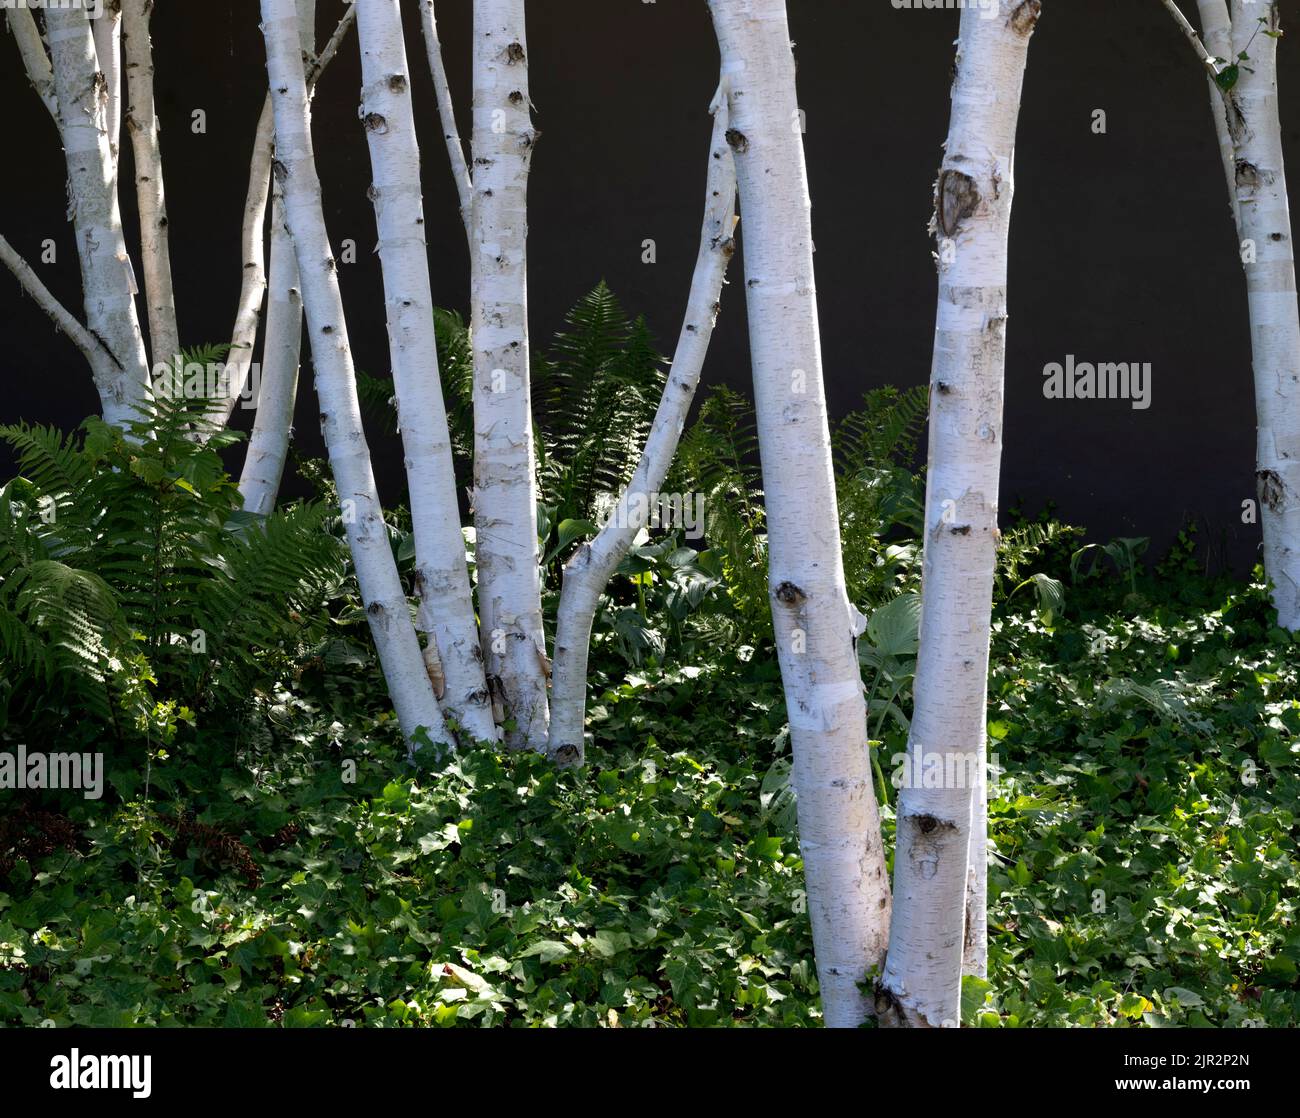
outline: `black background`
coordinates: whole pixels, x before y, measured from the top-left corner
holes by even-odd
[[[1149,534],[1161,548],[1189,517],[1201,520],[1214,560],[1246,567],[1257,553],[1258,527],[1241,524],[1241,501],[1253,497],[1254,419],[1245,292],[1203,73],[1158,0],[1047,0],[1030,52],[1019,131],[1010,266],[1010,318],[1002,507],[1036,511],[1048,500],[1094,538]],[[530,184],[530,317],[535,349],[553,334],[568,306],[603,276],[631,312],[645,312],[663,350],[675,343],[697,245],[717,53],[704,0],[530,0],[528,31],[532,96],[541,133]],[[804,110],[827,387],[836,415],[853,408],[868,387],[928,381],[936,286],[926,227],[947,118],[957,11],[896,10],[889,0],[788,0]],[[252,138],[266,83],[256,0],[157,0],[153,29],[172,249],[183,344],[228,341],[240,277],[238,242]],[[365,139],[358,119],[359,61],[354,32],[317,89],[314,127],[331,238],[355,238],[359,261],[340,270],[358,367],[387,376],[387,349]],[[66,305],[80,313],[79,281],[58,139],[5,34],[0,45],[6,164],[0,171],[0,228]],[[7,275],[0,275],[0,419],[74,425],[99,407],[86,364]],[[409,3],[407,46],[420,129],[435,301],[467,310],[467,257],[414,5]],[[1044,400],[1042,367],[1069,354],[1082,360],[1152,362],[1153,406],[1140,412],[1124,401]],[[728,287],[704,380],[746,388],[749,374],[742,284]],[[461,129],[469,130],[469,0],[440,0],[436,8]],[[1279,43],[1283,128],[1289,166],[1300,167],[1300,43]],[[390,500],[400,487],[401,446],[373,437],[376,470]],[[313,391],[300,391],[295,440],[301,453],[320,453]],[[123,136],[122,181],[128,244],[138,246],[129,141]],[[319,0],[321,42],[342,10],[341,0]],[[1282,0],[1283,24],[1300,36],[1300,0]],[[57,239],[59,263],[39,265],[41,240]],[[657,264],[641,263],[643,239],[657,241]],[[207,134],[191,132],[191,112],[206,110]],[[1093,110],[1106,110],[1107,134],[1093,134]]]

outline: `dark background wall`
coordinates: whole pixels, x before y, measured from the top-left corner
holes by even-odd
[[[1254,559],[1259,527],[1241,524],[1241,502],[1253,496],[1254,421],[1245,294],[1203,75],[1158,0],[1048,0],[1031,48],[1019,133],[1012,240],[1003,507],[1035,511],[1049,500],[1095,538],[1149,534],[1160,548],[1188,518],[1201,518],[1218,557],[1240,568]],[[631,311],[645,312],[664,350],[675,342],[696,249],[717,53],[704,0],[533,0],[529,7],[530,78],[540,138],[530,184],[530,314],[535,347],[551,336],[571,302],[603,276]],[[788,0],[806,132],[827,387],[836,414],[852,409],[870,386],[925,384],[930,364],[936,284],[927,231],[933,181],[946,128],[957,11],[896,10],[889,0]],[[184,345],[228,340],[239,280],[238,239],[253,129],[264,96],[265,74],[256,0],[159,0],[153,25],[177,294]],[[359,60],[353,35],[317,89],[315,134],[331,235],[357,240],[359,260],[341,270],[358,367],[386,376],[388,363],[365,140],[357,117]],[[24,77],[8,35],[0,41],[0,96],[5,107],[7,165],[0,174],[0,231],[35,263],[46,236],[58,242],[59,262],[37,268],[56,294],[81,313],[74,240],[65,218],[64,168],[54,129]],[[98,408],[88,369],[9,276],[0,274],[0,417],[72,425]],[[467,259],[413,2],[407,43],[420,122],[434,295],[442,305],[468,309]],[[1124,401],[1046,400],[1041,369],[1069,354],[1081,360],[1151,362],[1153,406],[1140,412]],[[745,389],[749,373],[742,286],[728,288],[704,379]],[[461,128],[469,125],[469,0],[439,0],[437,12]],[[1289,165],[1300,176],[1300,44],[1280,42],[1283,125]],[[300,392],[296,438],[305,453],[319,452],[314,393]],[[401,447],[375,438],[376,467],[390,495],[400,483]],[[341,0],[319,0],[322,41],[342,8]],[[1284,25],[1300,34],[1300,0],[1282,0]],[[124,189],[128,239],[137,245],[133,196]],[[657,241],[657,264],[641,263],[643,239]],[[206,110],[207,134],[191,132],[191,112]],[[123,140],[123,183],[131,182],[130,143]],[[1107,112],[1106,133],[1092,131],[1097,108]]]

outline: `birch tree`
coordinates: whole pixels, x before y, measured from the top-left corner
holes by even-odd
[[[138,416],[136,409],[149,399],[150,383],[148,361],[134,302],[135,280],[120,221],[117,186],[117,166],[112,119],[113,105],[98,56],[91,24],[82,10],[48,9],[45,16],[60,134],[68,170],[69,208],[76,236],[87,328],[105,344],[91,350],[89,357],[105,420],[122,426]]]
[[[362,57],[362,117],[373,168],[372,198],[377,219],[392,369],[408,481],[416,558],[415,579],[420,598],[419,627],[424,631],[426,660],[445,709],[474,740],[495,740],[496,732],[480,648],[459,514],[451,441],[439,376],[417,144],[401,15],[397,0],[365,0],[359,6],[358,30]]]
[[[285,214],[298,262],[321,413],[321,425],[338,494],[361,595],[387,684],[405,736],[413,749],[418,746],[421,727],[434,742],[451,744],[427,671],[388,539],[361,419],[348,333],[333,255],[323,217],[321,190],[310,131],[310,106],[294,0],[261,0],[262,24],[275,123],[277,173],[283,182]]]
[[[241,234],[241,283],[228,357],[209,410],[209,418],[218,428],[227,422],[246,383],[252,363],[264,296],[267,290],[265,232],[267,206],[271,193],[271,176],[275,147],[275,131],[272,100],[268,93],[257,124],[248,175],[248,183]],[[314,53],[314,0],[310,6],[312,29],[303,40],[308,97],[355,21],[357,5],[350,3],[318,58]],[[258,458],[263,465],[248,482],[265,490],[268,472],[274,469],[275,454],[287,452],[288,428],[272,436],[268,428],[263,433],[276,442],[271,458]],[[285,450],[278,450],[279,438],[285,439]]]
[[[297,261],[285,217],[283,189],[279,180],[269,171],[274,146],[273,127],[264,135],[260,119],[255,144],[249,196],[253,214],[261,213],[254,233],[258,251],[263,247],[260,224],[265,216],[265,202],[260,199],[262,187],[269,183],[270,205],[270,258],[265,271],[266,325],[255,417],[238,486],[245,511],[262,517],[273,512],[283,475],[293,423],[302,350],[303,310]],[[309,87],[315,66],[316,0],[297,0],[300,41]],[[268,94],[262,117],[273,122]],[[355,18],[355,7],[349,6],[348,15]],[[261,296],[253,289],[250,299]],[[257,317],[252,320],[255,337]],[[248,340],[250,352],[254,337]]]
[[[286,225],[282,191],[278,182],[272,182],[270,250],[266,291],[266,326],[255,417],[239,482],[243,511],[264,517],[274,510],[285,467],[292,432],[302,352],[303,326],[303,304],[293,243]]]
[[[585,702],[590,635],[599,600],[616,567],[628,553],[667,474],[696,391],[716,319],[727,266],[734,249],[735,165],[727,139],[729,114],[726,93],[720,88],[712,108],[714,119],[706,184],[706,204],[700,244],[682,329],[658,408],[633,476],[620,495],[613,512],[594,539],[580,546],[565,565],[555,638],[549,752],[553,758],[566,763],[582,764],[584,757]]]
[[[823,380],[812,252],[809,194],[795,85],[795,67],[783,0],[709,0],[730,108],[728,140],[735,157],[744,233],[745,288],[768,531],[770,597],[793,751],[793,774],[807,895],[826,1025],[840,1027],[858,1026],[870,1009],[858,986],[885,955],[890,900],[867,746],[865,699],[854,642],[864,622],[848,600],[844,577]]]
[[[135,167],[135,183],[141,233],[141,257],[148,311],[151,355],[154,363],[174,361],[181,354],[170,255],[170,243],[158,122],[155,109],[153,51],[149,32],[154,0],[121,0],[122,35],[128,94],[125,122],[131,138]]]
[[[1263,539],[1263,560],[1281,628],[1300,630],[1300,306],[1297,302],[1294,252],[1284,160],[1277,85],[1277,44],[1281,34],[1279,5],[1273,0],[1259,4],[1240,0],[1199,0],[1204,45],[1172,0],[1164,2],[1210,72],[1212,105],[1246,277],[1257,420],[1256,485]]]
[[[470,220],[471,310],[474,368],[474,453],[473,500],[481,640],[490,683],[498,684],[514,728],[505,738],[512,747],[547,748],[547,677],[549,670],[541,611],[535,456],[530,401],[529,343],[527,323],[527,180],[536,133],[531,125],[524,0],[474,0],[473,192]]]
[[[1028,45],[1041,8],[1039,0],[1026,0],[1003,8],[991,19],[974,7],[962,11],[948,136],[936,186],[932,230],[938,242],[939,289],[932,371],[922,591],[923,601],[907,771],[924,779],[904,783],[898,802],[890,947],[878,1000],[883,1022],[914,1026],[958,1026],[962,969],[981,974],[985,971],[985,768],[990,618],[997,545],[1007,301],[1007,248],[1013,196],[1014,145]]]

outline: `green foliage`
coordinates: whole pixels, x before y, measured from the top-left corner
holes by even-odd
[[[655,349],[644,317],[630,320],[603,280],[566,314],[566,327],[557,333],[546,352],[533,361],[531,373],[540,487],[539,534],[546,571],[554,584],[573,544],[594,534],[633,474],[654,416],[665,380],[664,360]]]
[[[996,621],[992,653],[990,746],[1005,769],[990,803],[990,828],[998,859],[990,874],[990,983],[988,999],[967,1022],[1025,1026],[1291,1026],[1300,1018],[1300,935],[1296,933],[1294,891],[1298,867],[1293,836],[1300,790],[1294,761],[1300,749],[1300,645],[1276,627],[1258,571],[1249,588],[1203,586],[1209,606],[1185,606],[1177,587],[1153,588],[1160,601],[1132,617],[1130,604],[1115,612],[1112,592],[1096,587],[1076,618],[1058,618],[1053,630],[1014,614]]]
[[[864,396],[864,407],[844,417],[833,432],[837,492],[846,581],[851,599],[865,610],[896,595],[918,587],[925,494],[924,477],[913,470],[919,436],[927,418],[928,389],[918,385],[902,392],[890,387],[872,390]]]
[[[746,640],[771,639],[771,619],[767,585],[767,549],[761,477],[757,462],[758,444],[751,403],[727,388],[718,388],[703,402],[697,420],[683,435],[669,481],[670,490],[702,493],[705,507],[705,534],[720,563],[727,595]]]
[[[0,430],[18,455],[21,474],[0,490],[0,655],[10,666],[0,687],[0,710],[35,734],[54,730],[66,705],[81,706],[120,738],[144,730],[157,702],[212,708],[245,702],[253,686],[325,637],[324,601],[340,591],[345,569],[341,543],[323,530],[323,509],[297,505],[263,520],[241,514],[237,490],[225,473],[217,451],[236,437],[213,431],[205,443],[193,437],[204,425],[202,399],[159,399],[127,432],[89,419],[78,436],[21,424]]]
[[[162,763],[157,776],[189,799],[160,807],[133,799],[93,813],[72,807],[80,850],[16,859],[0,894],[0,1021],[6,1024],[300,1026],[352,1023],[376,1026],[614,1026],[807,1025],[817,1020],[815,979],[796,843],[762,823],[757,760],[779,729],[780,715],[754,712],[734,729],[722,707],[708,715],[709,696],[764,698],[773,684],[712,668],[627,679],[603,699],[595,716],[607,745],[600,763],[578,773],[558,771],[543,757],[475,752],[427,774],[403,767],[401,745],[373,716],[373,687],[360,680],[344,689],[350,724],[338,748],[332,707],[295,689],[257,702],[275,740],[209,764],[206,750]],[[344,779],[344,757],[357,763],[355,784]]]
[[[919,538],[924,508],[924,481],[910,469],[926,416],[927,389],[919,386],[902,392],[888,387],[866,393],[863,408],[844,417],[833,433],[837,493],[846,579],[851,599],[864,610],[918,585],[920,557]],[[726,388],[718,388],[703,402],[698,419],[682,438],[670,485],[705,495],[706,536],[722,567],[728,597],[739,618],[745,640],[771,641],[771,627],[763,496],[753,407],[748,400]]]
[[[75,437],[23,424],[0,430],[19,455],[21,473],[0,490],[0,742],[149,743],[109,753],[106,801],[53,792],[34,800],[0,799],[0,1025],[451,1026],[808,1026],[819,1020],[783,695],[771,643],[763,501],[752,409],[739,395],[717,390],[686,434],[668,488],[705,496],[704,542],[666,531],[640,536],[601,601],[591,648],[588,767],[561,771],[539,756],[474,752],[427,769],[410,766],[377,669],[329,504],[292,506],[262,521],[244,516],[217,452],[235,436],[203,430],[203,401],[162,400],[126,435],[91,419]],[[1081,545],[1081,532],[1047,516],[1015,523],[998,544],[988,731],[998,768],[990,800],[990,975],[963,982],[963,1022],[982,1027],[1294,1026],[1300,1018],[1295,845],[1300,727],[1300,643],[1277,627],[1264,587],[1208,580],[1190,527],[1150,577],[1142,538]],[[848,581],[867,622],[858,643],[886,849],[893,846],[892,770],[908,739],[920,620],[919,576],[924,480],[914,470],[927,393],[877,390],[832,433]],[[580,302],[536,372],[543,556],[552,574],[629,476],[664,375],[643,322],[628,320],[603,284]],[[440,360],[461,484],[470,476],[472,358],[463,322],[439,311]],[[398,563],[411,560],[409,517],[399,508],[386,519]],[[392,385],[361,377],[358,391],[382,422]],[[300,464],[327,502],[334,494],[323,465]]]

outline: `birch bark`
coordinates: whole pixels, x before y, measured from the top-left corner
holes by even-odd
[[[1292,631],[1300,629],[1300,307],[1297,303],[1293,234],[1290,220],[1277,87],[1277,35],[1281,31],[1278,4],[1253,4],[1232,0],[1230,5],[1232,56],[1249,55],[1228,100],[1227,123],[1234,142],[1234,186],[1241,242],[1251,251],[1244,252],[1252,344],[1257,421],[1256,479],[1261,515],[1265,572],[1272,583],[1279,626]]]
[[[493,741],[497,737],[479,642],[460,520],[450,436],[439,375],[417,144],[400,8],[396,0],[364,0],[359,6],[358,29],[362,58],[362,101],[360,110],[370,152],[373,175],[371,194],[375,208],[385,292],[391,363],[407,472],[416,556],[416,582],[420,596],[419,626],[424,633],[428,659],[440,665],[442,679],[434,683],[445,710],[474,741]]]
[[[106,422],[123,425],[139,417],[137,409],[151,397],[148,361],[134,303],[135,283],[118,212],[116,161],[110,137],[109,94],[96,52],[91,24],[82,10],[52,9],[46,10],[46,23],[59,115],[59,126],[68,169],[70,213],[77,239],[87,329],[104,342],[104,350],[94,350],[91,365]]]
[[[244,389],[253,358],[261,308],[267,285],[264,231],[275,147],[275,128],[271,98],[268,94],[258,121],[250,165],[241,241],[241,287],[228,357],[208,418],[219,428],[227,422],[238,398]],[[304,39],[304,59],[310,59],[306,79],[309,98],[317,80],[328,66],[356,18],[356,3],[349,4],[330,39],[318,57],[314,57],[314,0],[311,0],[312,41],[309,46]]]
[[[721,89],[713,107],[714,120],[706,180],[706,204],[700,244],[682,329],[658,408],[635,472],[611,515],[595,538],[577,549],[565,566],[562,591],[558,608],[552,688],[549,752],[558,762],[581,765],[584,760],[585,703],[590,635],[599,599],[615,569],[629,551],[670,466],[695,393],[716,320],[726,269],[734,250],[736,176],[733,156],[726,139],[729,114],[725,90]]]
[[[474,514],[481,637],[489,685],[499,685],[514,728],[505,739],[512,748],[546,749],[548,716],[546,647],[541,612],[533,428],[531,423],[526,254],[528,172],[536,134],[532,126],[527,67],[524,0],[474,0],[473,201],[471,219],[471,324],[474,354]]]
[[[729,144],[734,151],[744,229],[745,286],[767,520],[772,611],[792,741],[800,839],[825,1023],[837,1027],[856,1027],[870,1011],[858,985],[886,954],[889,890],[867,747],[863,688],[854,643],[863,621],[849,602],[845,586],[822,371],[810,223],[810,203],[795,87],[795,68],[783,0],[709,0],[730,102]]]
[[[133,147],[137,201],[141,232],[142,261],[148,309],[151,354],[154,363],[173,363],[180,353],[180,347],[170,255],[162,160],[154,94],[154,70],[150,29],[154,0],[122,0],[122,42],[125,55],[128,101],[125,120]]]
[[[57,125],[58,121],[58,111],[51,65],[34,18],[27,7],[5,9],[6,22],[15,39],[28,79]]]
[[[102,14],[91,22],[99,70],[102,74],[106,101],[106,120],[115,174],[119,156],[121,123],[122,59],[121,43],[122,33],[122,23],[121,0],[104,0]]]
[[[256,414],[239,483],[244,511],[264,516],[274,510],[285,467],[292,430],[301,360],[303,306],[294,247],[285,222],[283,195],[278,183],[272,183],[270,250],[266,326]]]
[[[256,412],[239,485],[244,511],[264,516],[274,510],[286,460],[293,422],[301,360],[303,309],[299,273],[291,235],[285,221],[283,190],[279,181],[268,172],[270,197],[270,256],[266,285],[267,316]],[[304,60],[315,59],[315,0],[297,0],[300,42]]]
[[[373,638],[404,735],[412,749],[418,748],[417,731],[422,727],[434,742],[451,744],[429,679],[392,552],[373,475],[355,387],[355,375],[334,258],[323,218],[321,191],[310,132],[310,111],[294,0],[261,0],[262,24],[275,120],[277,173],[283,182],[285,212],[299,266],[321,412],[322,429],[341,503],[349,543]]]
[[[1235,165],[1236,158],[1232,135],[1228,127],[1225,100],[1212,74],[1206,74],[1212,115],[1229,193],[1230,206],[1236,227],[1240,227],[1240,215],[1236,199]],[[1201,39],[1210,56],[1226,64],[1232,57],[1231,25],[1229,20],[1226,0],[1198,0],[1201,19]],[[1176,14],[1175,18],[1181,20],[1181,12],[1171,3],[1171,10]]]
[[[883,1023],[920,1026],[959,1026],[961,975],[985,971],[985,770],[990,613],[996,557],[1006,322],[1007,249],[1013,194],[1014,144],[1028,44],[1041,8],[1039,0],[1022,0],[989,19],[974,7],[962,11],[949,132],[935,192],[934,231],[938,240],[939,292],[930,396],[930,426],[923,571],[923,605],[907,772],[924,778],[906,782],[899,795],[890,948],[878,999]]]

